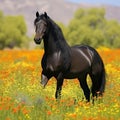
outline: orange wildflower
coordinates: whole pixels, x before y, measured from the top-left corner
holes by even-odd
[[[16,108],[14,108],[12,109],[13,113],[17,113],[18,111],[18,109]]]
[[[3,108],[4,107],[0,106],[0,110],[3,110]]]
[[[77,117],[76,113],[74,113],[70,115],[72,118],[76,118]]]
[[[25,107],[22,109],[23,114],[28,114],[29,113],[29,109],[28,111]]]
[[[51,115],[53,113],[51,111],[47,111],[47,115]]]
[[[8,116],[6,119],[7,120],[11,120]]]

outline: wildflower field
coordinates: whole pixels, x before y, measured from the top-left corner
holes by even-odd
[[[84,96],[82,90],[79,85],[78,81],[76,79],[72,80],[65,80],[64,83],[62,93],[62,99],[58,101],[55,100],[54,96],[56,88],[56,81],[53,77],[49,82],[44,90],[40,84],[41,64],[41,59],[43,54],[43,50],[30,50],[32,51],[24,50],[8,50],[0,51],[0,120],[120,120],[120,49],[115,50],[104,48],[99,48],[97,51],[99,52],[104,62],[106,70],[107,76],[106,89],[103,98],[98,98],[93,106],[92,102],[86,103],[83,99]],[[90,78],[88,76],[88,83],[91,84]]]

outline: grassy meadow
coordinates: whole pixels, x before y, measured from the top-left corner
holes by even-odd
[[[95,105],[92,105],[92,102],[86,103],[83,99],[84,96],[82,90],[79,85],[78,81],[76,79],[72,80],[65,80],[64,83],[62,93],[62,99],[58,101],[55,100],[54,96],[56,88],[56,81],[53,77],[49,82],[44,90],[40,84],[41,64],[41,59],[43,54],[43,50],[30,50],[32,51],[24,50],[8,50],[0,51],[0,120],[120,120],[120,49],[110,49],[102,47],[97,50],[100,54],[104,62],[106,70],[107,76],[106,89],[103,98],[99,98],[95,101]],[[91,84],[90,78],[88,76],[88,83]]]

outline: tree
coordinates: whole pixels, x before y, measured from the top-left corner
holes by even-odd
[[[76,11],[74,18],[73,18],[68,26],[68,32],[67,37],[69,41],[70,44],[73,45],[77,43],[78,44],[87,44],[93,46],[97,46],[95,47],[99,46],[96,44],[101,43],[101,45],[104,38],[103,34],[101,30],[105,24],[106,21],[104,17],[105,13],[104,9],[99,9],[93,8],[89,10],[79,9]]]
[[[108,21],[104,29],[104,33],[106,40],[105,39],[104,44],[108,47],[116,48],[120,48],[120,43],[119,45],[120,41],[120,24],[118,22],[114,21]]]
[[[65,33],[65,38],[67,39],[70,45],[81,44],[86,44],[94,47],[105,46],[109,47],[118,48],[120,47],[120,28],[120,24],[118,22],[111,20],[108,21],[105,17],[105,9],[103,8],[93,8],[89,9],[86,10],[84,9],[79,9],[75,12],[74,17],[70,22],[66,28],[65,26],[65,32],[63,30],[63,33]],[[62,28],[64,28],[63,25],[62,24]]]
[[[27,28],[23,17],[21,16],[5,16],[1,14],[1,11],[0,13],[0,22],[1,20],[0,24],[1,22],[0,27],[0,49],[2,49],[6,47],[12,48],[15,47],[22,47],[23,45],[24,43],[24,45],[27,44],[27,40],[29,39],[26,34],[27,32]]]

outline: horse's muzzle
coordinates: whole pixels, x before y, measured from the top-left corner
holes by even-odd
[[[43,39],[38,38],[40,39],[35,39],[34,37],[34,40],[36,44],[40,44],[42,40]]]

